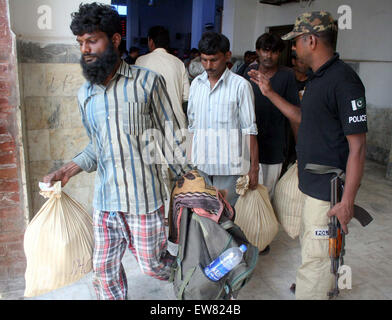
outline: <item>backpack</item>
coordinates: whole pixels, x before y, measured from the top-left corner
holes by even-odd
[[[258,248],[249,243],[243,232],[234,222],[234,210],[224,199],[218,190],[205,183],[204,179],[196,170],[192,170],[178,180],[172,194],[171,203],[172,211],[169,216],[170,224],[169,239],[173,242],[178,244],[178,253],[175,261],[172,266],[172,273],[169,281],[173,282],[174,292],[179,300],[215,300],[236,298],[240,290],[250,279],[258,260]],[[235,268],[218,281],[212,281],[204,273],[203,269],[227,249],[233,247],[238,247],[244,243],[247,247],[242,260]]]

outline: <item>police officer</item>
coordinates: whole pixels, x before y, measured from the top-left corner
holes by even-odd
[[[328,222],[330,216],[336,216],[341,224],[343,231],[348,234],[347,225],[353,216],[354,201],[362,178],[365,159],[365,149],[367,127],[365,89],[359,77],[349,66],[339,59],[339,54],[334,52],[333,45],[337,30],[331,15],[324,11],[303,13],[297,17],[293,30],[281,38],[285,40],[292,40],[292,48],[303,62],[309,65],[313,71],[305,90],[300,109],[293,106],[273,91],[267,78],[257,72],[250,74],[252,80],[258,84],[260,89],[286,117],[299,126],[296,150],[298,159],[299,188],[305,195],[306,200],[303,211],[300,240],[301,246],[302,263],[297,271],[296,284],[296,299],[328,299],[328,292],[332,289],[334,279],[330,271],[330,261],[328,251]],[[331,175],[318,175],[307,172],[304,168],[307,162],[336,167],[346,171],[346,181],[342,200],[330,210],[330,183]]]

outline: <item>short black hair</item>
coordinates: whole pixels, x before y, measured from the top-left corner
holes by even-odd
[[[138,52],[141,50],[137,47],[134,46],[130,47],[129,52],[129,53]]]
[[[170,41],[169,32],[165,27],[161,26],[154,26],[149,29],[148,34],[148,38],[153,40],[154,43],[157,48],[162,48],[169,49]]]
[[[209,31],[204,33],[203,33],[202,37],[199,42],[198,44],[199,52],[208,55],[214,55],[220,52],[224,53],[224,54],[230,50],[230,42],[227,37],[222,34],[221,34],[214,32]]]
[[[199,53],[199,50],[195,48],[192,48],[190,51],[190,53],[197,54],[195,53]]]
[[[282,39],[278,36],[274,34],[270,33],[264,33],[263,35],[259,36],[259,37],[256,41],[256,50],[263,49],[261,50],[267,51],[278,52],[282,52],[285,46],[285,45]]]
[[[324,44],[328,47],[335,49],[336,42],[337,36],[337,31],[329,29],[327,30],[315,33],[316,36],[323,41]]]
[[[253,54],[253,52],[249,50],[245,52],[244,55],[245,56]]]
[[[101,4],[95,2],[88,4],[80,4],[78,12],[74,12],[71,14],[72,20],[70,27],[74,35],[82,35],[86,33],[91,33],[97,31],[105,32],[110,40],[114,34],[117,33],[121,34],[122,29],[121,26],[121,19],[118,13],[115,9],[109,5]]]

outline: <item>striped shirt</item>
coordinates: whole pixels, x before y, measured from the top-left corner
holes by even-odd
[[[199,169],[210,175],[238,175],[245,174],[249,171],[250,157],[249,152],[245,152],[246,148],[245,136],[258,134],[255,117],[254,96],[251,85],[248,81],[226,68],[226,69],[212,90],[206,71],[194,79],[191,85],[188,106],[189,131],[193,134],[192,149],[192,162]]]
[[[179,126],[178,122],[174,115],[170,100],[166,91],[163,78],[150,70],[140,67],[130,66],[123,61],[112,79],[106,86],[92,84],[87,81],[80,89],[78,95],[78,102],[83,124],[87,132],[90,142],[84,150],[72,160],[85,171],[89,172],[96,171],[95,186],[93,205],[96,210],[105,211],[118,211],[139,214],[143,214],[155,211],[162,205],[166,197],[161,171],[162,155],[169,157],[171,151],[175,150],[175,155],[183,155],[182,140],[178,130]],[[176,175],[183,173],[181,165],[171,163],[170,167]],[[178,146],[176,147],[160,148],[167,139],[167,146]]]

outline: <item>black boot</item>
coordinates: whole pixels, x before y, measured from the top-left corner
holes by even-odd
[[[290,292],[294,294],[295,295],[296,288],[296,284],[294,283],[293,283],[290,288]]]

